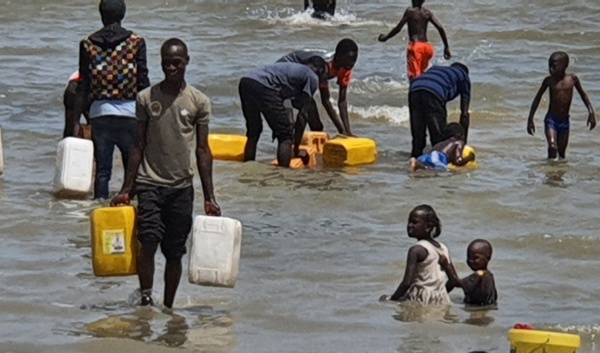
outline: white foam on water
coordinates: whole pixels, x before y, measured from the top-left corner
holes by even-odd
[[[386,106],[388,105],[381,106],[357,107],[350,105],[348,108],[351,114],[363,119],[381,120],[385,120],[394,125],[406,125],[409,121],[409,110],[407,106],[398,107]]]
[[[408,81],[404,82],[394,80],[394,78],[375,75],[367,77],[361,80],[353,80],[351,87],[352,93],[361,95],[364,94],[375,94],[379,95],[384,91],[386,95],[401,94],[407,94],[409,86]]]
[[[252,10],[247,8],[251,16],[267,22],[270,24],[285,24],[295,26],[317,26],[336,27],[341,25],[345,25],[354,27],[375,26],[380,26],[384,23],[380,21],[366,20],[358,18],[355,14],[351,13],[344,9],[337,9],[335,16],[329,17],[325,20],[317,19],[312,17],[313,10],[309,8],[305,11],[301,11],[291,8],[285,8],[277,10],[271,10],[264,8]]]

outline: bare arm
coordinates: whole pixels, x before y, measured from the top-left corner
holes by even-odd
[[[407,9],[404,14],[402,18],[395,28],[392,29],[387,35],[381,34],[379,35],[378,40],[381,42],[385,42],[399,33],[407,22],[408,18],[408,9]]]
[[[404,277],[402,281],[393,295],[388,300],[399,301],[406,293],[410,287],[411,284],[415,281],[417,274],[417,267],[418,263],[424,261],[428,254],[427,250],[423,247],[419,245],[413,245],[409,250],[407,257],[407,262]]]
[[[444,58],[447,60],[451,59],[451,55],[447,38],[445,30],[441,24],[433,14],[432,12],[431,14],[430,21],[438,31],[443,42],[444,46]]]
[[[346,134],[346,131],[344,125],[338,116],[336,112],[331,103],[330,98],[329,85],[326,86],[322,84],[319,88],[321,98],[321,102],[331,120],[337,129],[340,134]]]
[[[536,110],[539,104],[544,93],[548,87],[548,83],[549,77],[545,78],[534,99],[531,106],[529,115],[527,123],[527,133],[534,136],[535,130],[535,126],[533,121]]]
[[[198,167],[203,191],[205,212],[207,215],[214,216],[220,216],[221,212],[220,208],[215,199],[213,191],[212,172],[213,157],[208,142],[208,133],[209,131],[208,124],[196,124],[196,136],[197,144],[195,152]]]
[[[439,262],[438,262],[446,274],[448,278],[448,282],[446,284],[446,289],[449,293],[453,288],[458,287],[462,287],[462,283],[456,272],[454,267],[445,256],[440,254],[439,257]]]
[[[461,93],[460,102],[460,107],[461,113],[459,122],[462,127],[463,127],[465,134],[465,143],[467,142],[469,125],[470,125],[470,116],[469,112],[470,98],[470,92],[469,94],[463,93]]]
[[[588,116],[587,125],[590,126],[591,131],[596,125],[596,119],[594,109],[591,103],[587,94],[583,88],[579,79],[576,75],[572,75],[575,87],[580,95],[582,100],[584,103],[588,111]]]
[[[352,136],[347,108],[347,86],[340,86],[339,92],[338,103],[338,107],[346,135]]]
[[[129,205],[135,185],[135,181],[139,167],[140,166],[146,145],[146,141],[147,121],[138,121],[138,131],[135,143],[130,153],[128,166],[126,170],[123,184],[119,194],[112,199],[110,206]]]

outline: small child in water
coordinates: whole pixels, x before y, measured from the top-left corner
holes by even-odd
[[[569,57],[567,53],[559,51],[552,53],[549,59],[549,69],[550,75],[544,79],[540,88],[532,103],[527,124],[527,133],[533,136],[535,132],[535,127],[533,119],[536,110],[545,91],[549,88],[550,92],[550,98],[548,111],[544,120],[546,137],[548,146],[548,159],[556,159],[558,154],[559,158],[564,159],[569,138],[570,123],[569,118],[569,113],[573,95],[573,88],[576,88],[588,111],[587,125],[592,130],[596,125],[596,119],[594,109],[589,99],[587,94],[584,90],[578,77],[574,74],[567,74],[566,70],[569,64]]]
[[[446,287],[446,277],[439,263],[442,256],[445,260],[445,268],[448,273],[448,278],[458,278],[450,259],[447,247],[435,240],[441,233],[441,222],[432,207],[428,205],[421,205],[414,208],[408,218],[407,233],[410,238],[414,238],[419,241],[409,249],[404,277],[397,289],[391,296],[382,295],[379,301],[409,301],[416,302],[426,305],[441,305],[450,304],[450,299]]]
[[[465,146],[465,135],[463,127],[457,123],[449,123],[444,130],[444,134],[445,140],[436,144],[430,153],[422,155],[417,158],[411,158],[410,163],[410,171],[414,172],[419,169],[424,169],[447,170],[449,163],[459,166],[463,166],[475,159],[475,155],[471,153],[465,158],[463,158],[463,150]]]
[[[446,287],[449,293],[455,286],[458,281],[463,290],[465,296],[463,302],[466,304],[476,306],[485,306],[495,304],[497,300],[497,291],[495,285],[494,275],[489,271],[487,267],[492,255],[492,246],[489,241],[482,239],[476,239],[469,244],[467,251],[467,265],[475,272],[461,280],[457,278],[452,279],[447,283]],[[441,267],[445,268],[451,265],[446,259],[440,258]]]

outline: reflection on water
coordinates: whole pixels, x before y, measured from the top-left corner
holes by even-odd
[[[451,323],[452,322],[458,322],[458,318],[455,313],[452,312],[452,305],[428,306],[413,302],[400,302],[396,308],[396,312],[393,316],[394,319],[403,322],[435,322],[435,321]]]
[[[171,311],[161,310],[154,307],[138,307],[132,312],[124,314],[113,315],[84,325],[82,329],[71,333],[79,335],[89,335],[100,338],[123,338],[158,344],[173,347],[201,347],[204,352],[221,352],[232,351],[237,343],[233,330],[234,319],[228,311],[216,310],[207,306],[182,308],[176,313]]]

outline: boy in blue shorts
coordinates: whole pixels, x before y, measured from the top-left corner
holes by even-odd
[[[453,164],[457,166],[463,166],[475,159],[474,154],[470,154],[465,158],[462,157],[464,146],[465,148],[465,135],[464,130],[459,123],[451,123],[446,126],[444,132],[445,140],[433,146],[432,151],[417,158],[411,158],[410,163],[410,171],[413,172],[420,169],[448,170],[448,164]]]
[[[549,88],[550,92],[550,102],[548,111],[544,120],[545,126],[545,132],[548,145],[548,159],[556,159],[558,154],[559,159],[564,159],[569,138],[570,123],[569,118],[569,113],[573,95],[573,88],[575,87],[579,93],[588,111],[587,125],[592,130],[596,125],[596,119],[594,109],[589,99],[587,94],[584,90],[578,77],[574,74],[565,73],[569,63],[569,57],[567,53],[559,51],[553,53],[549,59],[549,69],[550,75],[545,78],[537,94],[533,100],[527,123],[527,133],[533,136],[535,132],[535,126],[533,120],[535,112],[545,91]]]

